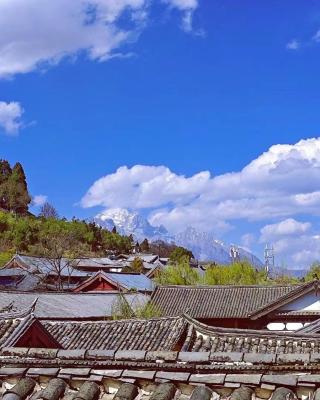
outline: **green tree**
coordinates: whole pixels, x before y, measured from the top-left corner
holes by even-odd
[[[142,273],[144,269],[143,260],[141,258],[137,257],[135,257],[133,261],[130,264],[129,270],[133,272],[140,273]]]
[[[16,163],[13,168],[10,176],[8,180],[8,198],[9,210],[14,212],[18,214],[26,214],[28,210],[28,207],[31,201],[31,198],[29,194],[27,185],[26,178],[22,165],[20,163]]]
[[[170,263],[172,264],[176,264],[186,257],[188,257],[187,258],[189,262],[191,258],[194,258],[192,252],[184,248],[179,246],[180,247],[176,247],[170,254]]]
[[[267,276],[264,270],[256,270],[252,265],[247,262],[236,262],[231,265],[220,266],[218,265],[210,265],[206,270],[202,279],[202,283],[209,285],[242,285],[263,284],[268,283]]]
[[[177,264],[169,266],[161,271],[155,279],[159,284],[164,285],[171,285],[169,284],[178,285],[197,285],[200,281],[200,277],[197,270],[191,267],[187,256],[183,257]]]
[[[149,301],[149,302],[141,304],[135,304],[134,311],[127,301],[122,293],[119,293],[116,299],[112,305],[112,317],[114,320],[133,319],[148,319],[152,318],[161,317],[162,314],[160,309],[156,305]]]
[[[142,252],[146,253],[150,251],[149,243],[147,239],[145,238],[140,245],[141,252]]]
[[[56,209],[53,205],[48,202],[45,202],[41,207],[39,215],[40,217],[47,218],[58,219],[59,217],[59,215]]]
[[[12,170],[8,161],[4,160],[0,160],[0,208],[4,209],[5,210],[9,210],[9,201],[8,197],[9,189],[9,179],[12,173]]]

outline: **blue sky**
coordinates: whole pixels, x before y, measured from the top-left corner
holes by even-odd
[[[279,1],[183,0],[122,0],[118,2],[107,0],[50,1],[0,0],[0,157],[24,164],[32,196],[46,196],[64,217],[91,217],[103,209],[121,206],[138,209],[154,223],[164,223],[170,230],[178,231],[190,224],[204,230],[213,230],[218,238],[246,245],[260,255],[265,241],[272,241],[278,251],[278,262],[296,266],[305,265],[320,257],[318,206],[319,166],[316,160],[320,152],[319,137],[319,122],[320,7],[318,1],[288,0]],[[289,144],[285,147],[268,149],[276,144]],[[267,173],[276,165],[278,173]],[[201,171],[209,171],[210,175],[198,175]],[[249,171],[239,172],[250,164]]]

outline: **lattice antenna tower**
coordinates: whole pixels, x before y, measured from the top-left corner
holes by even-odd
[[[275,261],[275,259],[274,248],[272,244],[269,243],[265,245],[264,255],[265,263],[265,270],[268,275],[270,271],[274,269]]]

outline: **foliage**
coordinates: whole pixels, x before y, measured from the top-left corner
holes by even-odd
[[[150,248],[148,240],[145,238],[140,245],[140,248],[141,252],[146,253],[148,253],[150,250]]]
[[[271,284],[276,283],[267,278],[265,271],[261,270],[257,270],[247,262],[238,262],[231,265],[220,265],[212,264],[207,266],[202,277],[198,272],[198,270],[190,266],[187,255],[174,265],[172,265],[162,271],[160,271],[155,279],[159,284],[166,285],[172,284],[177,285],[232,285]]]
[[[211,264],[206,270],[202,279],[202,284],[213,285],[237,285],[264,284],[268,283],[266,274],[264,270],[257,271],[252,265],[247,262],[237,262],[230,265],[220,266]]]
[[[150,253],[159,255],[159,257],[164,258],[170,258],[171,254],[176,250],[178,246],[172,243],[167,243],[162,240],[159,240],[149,243],[149,249]],[[187,252],[189,251],[185,249],[184,249]],[[188,255],[186,254],[188,253],[184,253],[184,254]]]
[[[116,320],[127,319],[131,319],[135,316],[132,309],[122,293],[119,293],[116,299],[112,305],[111,316],[112,314],[112,319]]]
[[[315,279],[320,279],[320,266],[319,262],[316,262],[312,264],[309,271],[308,272],[305,276],[305,278],[304,278],[306,282],[311,281]]]
[[[41,207],[39,215],[40,217],[47,218],[58,219],[59,217],[58,213],[54,206],[48,202],[45,202]]]
[[[179,262],[175,265],[171,265],[164,269],[159,273],[155,279],[159,284],[164,285],[170,285],[168,284],[177,285],[194,285],[199,283],[200,277],[196,269],[192,268],[189,263],[189,259],[186,255],[185,257],[181,258]]]
[[[192,252],[184,248],[179,246],[180,247],[177,247],[171,252],[170,257],[170,264],[175,264],[180,263],[180,261],[186,257],[188,260],[189,262],[191,258],[194,258]]]
[[[2,267],[12,258],[13,254],[13,253],[9,251],[4,251],[6,252],[0,252],[0,268]]]
[[[156,305],[151,302],[147,302],[146,304],[136,305],[134,312],[122,293],[120,292],[112,306],[112,317],[114,320],[131,319],[136,319],[134,318],[143,319],[148,319],[157,317],[161,317],[162,314],[160,310]]]
[[[148,319],[152,318],[161,317],[162,315],[162,313],[159,307],[153,303],[151,302],[149,302],[144,305],[140,306],[136,308],[135,313],[136,317],[140,319]]]
[[[26,178],[22,165],[20,163],[16,163],[12,169],[11,168],[9,163],[5,160],[0,160],[0,207],[4,210],[13,212],[17,214],[24,215],[28,212],[28,207],[31,201],[31,198],[29,194],[27,185]]]
[[[301,282],[304,282],[304,278],[301,280],[295,277],[285,274],[278,274],[272,278],[272,284],[284,285],[291,284],[301,284]]]
[[[21,252],[32,255],[46,255],[53,245],[50,245],[50,241],[57,242],[63,239],[69,247],[65,246],[64,257],[76,252],[86,256],[104,256],[107,249],[116,253],[128,253],[131,251],[132,243],[128,237],[115,234],[101,228],[93,223],[88,223],[75,219],[68,221],[64,219],[42,218],[38,218],[30,215],[20,216],[15,216],[11,213],[0,211],[0,251]]]
[[[137,257],[135,257],[132,262],[131,262],[129,267],[124,268],[124,272],[131,272],[142,273],[144,269],[143,261],[141,258]]]

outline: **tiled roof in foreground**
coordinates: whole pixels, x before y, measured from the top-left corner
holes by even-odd
[[[188,323],[183,317],[176,317],[172,318],[155,318],[148,320],[141,320],[137,319],[114,321],[77,322],[55,321],[42,321],[42,324],[45,328],[61,345],[64,349],[75,349],[80,348],[110,350],[128,350],[132,349],[139,350],[174,350],[176,345],[183,337]]]
[[[190,352],[140,351],[80,350],[66,350],[23,348],[4,348],[0,354],[0,374],[2,385],[3,400],[25,400],[26,398],[52,400],[66,399],[97,400],[150,400],[206,400],[230,397],[230,400],[253,400],[257,398],[277,400],[284,399],[293,400],[296,394],[301,398],[311,398],[315,391],[320,394],[320,375],[319,354],[315,357],[303,355],[291,357],[284,355],[276,359],[266,358],[244,358],[237,360],[227,356],[233,353],[225,353],[219,362],[212,360],[209,352],[194,353]]]
[[[272,331],[215,327],[211,327],[195,320],[187,315],[184,316],[190,325],[192,334],[192,338],[190,342],[189,350],[195,352],[209,351],[213,354],[216,353],[220,354],[224,353],[245,354],[249,353],[270,356],[278,354],[301,354],[320,353],[320,336],[314,332],[303,332],[299,331],[293,332],[282,332]]]
[[[202,319],[209,318],[248,318],[252,312],[263,307],[297,288],[297,286],[289,285],[265,286],[173,286],[158,286],[151,297],[153,301],[166,316],[176,316],[186,312],[193,317]]]

